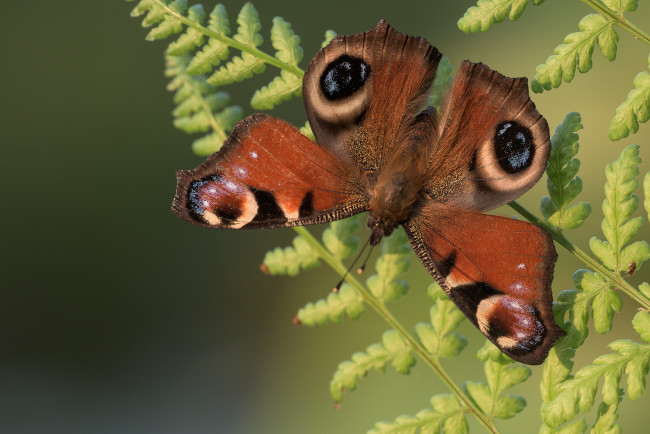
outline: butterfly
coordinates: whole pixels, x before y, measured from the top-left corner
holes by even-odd
[[[557,255],[550,234],[530,223],[482,213],[515,199],[533,186],[543,174],[550,150],[549,127],[529,97],[526,78],[508,78],[482,64],[463,61],[441,111],[426,106],[442,53],[422,38],[400,34],[382,20],[368,32],[336,37],[314,57],[304,75],[302,89],[307,116],[317,144],[289,124],[266,114],[254,114],[237,123],[221,149],[192,171],[177,171],[177,188],[172,208],[179,217],[192,224],[215,228],[274,228],[330,222],[368,211],[369,244],[374,245],[402,225],[419,260],[470,321],[507,356],[526,364],[542,364],[554,342],[564,334],[553,319],[551,284]]]

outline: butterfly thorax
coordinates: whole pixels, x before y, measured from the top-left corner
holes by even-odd
[[[379,176],[373,189],[369,204],[369,212],[368,227],[372,232],[370,240],[371,245],[377,245],[382,237],[390,235],[395,228],[407,220],[422,196],[423,182],[422,169],[410,163],[409,159],[405,159],[400,163],[388,166]]]

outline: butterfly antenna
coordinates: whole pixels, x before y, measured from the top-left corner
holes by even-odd
[[[375,247],[375,245],[371,245],[369,250],[364,261],[362,266],[357,269],[357,274],[362,274],[365,270],[365,268],[370,257],[374,247]]]
[[[343,276],[336,286],[333,288],[333,292],[338,293],[347,276],[350,272],[368,246],[370,241],[370,236],[352,263],[348,268]],[[364,264],[361,268],[365,267],[365,261]],[[367,262],[367,257],[366,260]]]

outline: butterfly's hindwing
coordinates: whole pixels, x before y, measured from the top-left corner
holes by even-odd
[[[532,224],[503,217],[482,214],[469,211],[436,206],[432,204],[404,225],[417,255],[436,280],[466,316],[496,345],[505,353],[514,359],[529,364],[537,364],[543,362],[551,346],[564,333],[554,322],[551,306],[552,302],[551,284],[553,267],[557,257],[551,238],[546,232]]]

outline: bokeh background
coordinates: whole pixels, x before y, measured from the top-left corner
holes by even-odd
[[[324,265],[297,278],[267,277],[257,270],[266,250],[291,243],[293,230],[253,231],[211,231],[184,224],[170,212],[177,169],[194,167],[202,161],[190,152],[191,138],[172,128],[172,104],[163,73],[164,43],[146,43],[139,19],[128,17],[133,4],[120,1],[1,1],[0,5],[0,126],[2,194],[2,282],[0,293],[0,431],[10,433],[361,433],[377,422],[428,407],[430,397],[448,390],[426,366],[419,362],[410,376],[371,372],[356,391],[346,393],[341,408],[335,411],[327,386],[338,363],[377,340],[388,327],[371,311],[359,320],[315,329],[293,326],[290,319],[304,303],[326,296],[338,277]],[[591,9],[578,1],[549,2],[529,9],[519,21],[500,23],[484,34],[464,35],[455,24],[473,1],[310,1],[260,0],[255,3],[263,22],[264,49],[270,52],[269,33],[273,16],[282,15],[302,38],[305,55],[303,69],[317,50],[327,28],[342,34],[364,31],[384,17],[401,32],[427,37],[457,66],[463,59],[481,61],[507,75],[532,77],[535,69]],[[641,125],[641,133],[613,144],[607,137],[607,127],[617,105],[624,99],[636,74],[647,69],[648,47],[621,30],[618,57],[612,64],[596,51],[593,70],[533,99],[553,129],[570,110],[582,113],[581,156],[585,190],[580,199],[592,202],[593,214],[582,228],[569,233],[570,238],[585,249],[589,238],[600,230],[605,165],[631,143],[641,144],[642,174],[650,170],[650,125]],[[395,314],[409,327],[427,318],[429,303],[424,290],[432,280],[413,257],[410,295],[393,306]],[[637,306],[624,296],[624,310],[616,316],[614,330],[604,337],[593,334],[577,356],[577,367],[588,363],[616,338],[638,339],[629,323]],[[523,415],[499,424],[505,433],[536,432],[540,422],[538,385],[541,369],[533,367],[534,377],[513,391],[529,400]],[[473,356],[484,340],[466,323],[461,331],[471,341],[463,356],[445,365],[458,382],[483,379],[482,365]],[[649,421],[650,393],[635,402],[624,400],[620,422],[626,432],[645,432]],[[571,274],[583,265],[561,249],[553,292],[572,288]],[[249,96],[277,72],[271,66],[263,76],[231,88],[233,100],[250,113]],[[300,98],[279,107],[273,114],[300,125],[306,119]],[[650,5],[642,0],[640,10],[629,17],[646,31],[650,30]],[[535,211],[545,190],[543,181],[520,200]],[[243,1],[225,0],[233,25]],[[632,277],[635,283],[650,279],[647,264]],[[647,224],[640,236],[650,240]],[[204,0],[207,10],[216,2]]]

